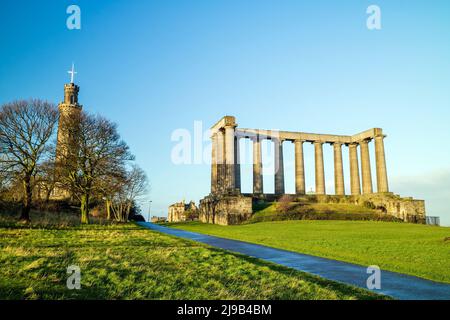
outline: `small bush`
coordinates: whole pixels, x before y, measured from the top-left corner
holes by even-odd
[[[198,219],[199,215],[199,210],[197,209],[189,209],[185,211],[186,219],[188,221],[193,221]]]
[[[363,205],[365,208],[372,209],[376,209],[376,206],[370,201],[364,201]]]
[[[294,202],[296,198],[290,195],[284,195],[278,200],[277,205],[277,211],[279,211],[281,213],[285,213],[285,214],[291,211],[295,208],[296,204],[292,202]]]

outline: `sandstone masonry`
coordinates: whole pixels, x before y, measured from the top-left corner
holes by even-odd
[[[199,210],[199,219],[204,222],[227,225],[239,223],[248,219],[252,216],[251,204],[254,199],[266,199],[271,198],[275,200],[285,194],[284,179],[283,143],[293,143],[295,147],[295,187],[297,196],[305,196],[305,178],[303,144],[310,143],[314,144],[315,173],[315,196],[322,196],[321,201],[341,201],[358,204],[369,204],[386,214],[412,222],[425,222],[425,205],[423,200],[415,200],[411,198],[404,198],[389,192],[384,143],[385,136],[381,128],[373,128],[351,136],[343,135],[317,134],[311,133],[238,128],[234,116],[225,116],[216,123],[211,129],[212,151],[211,176],[211,194],[200,201]],[[253,194],[241,194],[241,187],[239,145],[239,139],[250,139],[253,143]],[[275,194],[264,194],[262,171],[261,143],[264,139],[272,141],[274,146],[274,157],[275,169],[274,186]],[[335,195],[326,194],[323,149],[326,144],[332,145],[334,156]],[[342,152],[343,147],[349,147],[350,194],[346,194],[343,171]],[[373,141],[375,145],[375,155],[376,191],[373,187],[369,145]]]
[[[176,203],[169,206],[168,217],[168,221],[171,222],[182,222],[195,219],[197,218],[197,208],[194,202],[192,201],[187,204],[184,201]]]

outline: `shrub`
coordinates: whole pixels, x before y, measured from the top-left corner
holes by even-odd
[[[296,198],[290,195],[284,195],[278,200],[277,205],[277,211],[279,211],[281,213],[287,213],[293,210],[296,206],[296,204],[292,202],[294,202]]]
[[[363,204],[364,207],[370,209],[376,209],[376,206],[370,201],[364,201]]]
[[[199,216],[199,210],[195,209],[189,209],[185,211],[186,220],[191,221],[197,220]]]

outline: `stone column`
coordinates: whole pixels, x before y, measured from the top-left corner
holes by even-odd
[[[316,194],[322,195],[326,193],[325,188],[325,176],[324,171],[323,150],[323,143],[319,141],[315,141],[317,142],[314,142],[315,152],[315,176],[316,190]]]
[[[274,168],[275,172],[275,194],[284,194],[285,192],[284,181],[284,172],[283,155],[282,140],[278,138],[273,138],[274,144],[275,166]]]
[[[349,144],[349,153],[350,167],[351,189],[351,194],[353,195],[357,195],[361,194],[360,183],[359,170],[358,161],[357,148],[358,144],[354,143],[350,143],[352,144]]]
[[[375,137],[375,151],[376,163],[377,185],[377,191],[381,193],[382,192],[389,192],[387,173],[385,155],[384,146],[384,142],[383,140],[385,136],[384,135],[380,135]]]
[[[226,192],[234,192],[235,182],[235,152],[234,148],[235,144],[235,126],[226,126],[225,129],[225,169],[226,167],[225,174],[226,175],[225,182],[225,188]]]
[[[296,140],[294,141],[295,151],[295,182],[296,194],[304,195],[305,193],[305,185],[304,164],[303,143],[304,142],[300,140]]]
[[[217,133],[214,133],[211,137],[212,152],[211,161],[211,193],[215,194],[216,192],[217,194],[218,177],[217,173],[218,169],[217,162]]]
[[[240,154],[240,144],[239,146],[240,137],[236,136],[235,137],[234,145],[235,149],[235,188],[240,194],[241,186],[241,181]]]
[[[342,149],[342,144],[338,142],[337,142],[333,144],[334,154],[334,167],[335,189],[335,194],[338,195],[345,195],[344,178],[343,170]]]
[[[218,130],[217,133],[217,156],[216,154],[217,162],[217,187],[216,189],[218,193],[222,193],[224,191],[225,181],[225,175],[224,146],[225,143],[224,134],[223,130]]]
[[[360,142],[361,165],[362,184],[362,188],[363,194],[368,194],[373,193],[372,182],[371,172],[370,159],[368,143],[370,141],[366,140],[364,140]]]
[[[261,145],[261,141],[259,136],[252,138],[253,144],[253,193],[256,194],[262,194],[263,192],[263,188],[262,165],[262,158]]]

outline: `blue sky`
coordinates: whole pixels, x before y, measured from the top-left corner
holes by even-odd
[[[446,1],[289,1],[244,0],[186,1],[19,1],[3,0],[0,13],[0,104],[19,98],[37,97],[58,103],[63,98],[63,86],[69,79],[67,72],[73,60],[78,72],[75,82],[81,86],[80,101],[88,112],[103,114],[119,124],[119,131],[136,156],[138,164],[146,170],[151,182],[152,214],[165,215],[169,204],[184,199],[197,201],[209,192],[209,165],[175,165],[171,160],[171,151],[176,143],[170,139],[176,129],[194,130],[194,121],[201,121],[205,130],[225,114],[234,115],[241,127],[275,129],[321,133],[352,134],[374,127],[382,127],[388,136],[385,141],[390,189],[396,193],[426,200],[427,214],[440,216],[443,224],[450,225],[450,149],[446,146],[450,138],[450,18],[450,2]],[[379,5],[382,15],[382,30],[366,29],[366,8],[372,4]],[[66,8],[73,3],[81,7],[82,30],[68,30]],[[293,147],[285,144],[286,191],[293,191]],[[324,146],[327,188],[332,192],[333,167],[331,146]],[[305,145],[307,187],[313,187],[313,146]],[[243,190],[251,188],[251,170],[243,165]],[[273,180],[269,174],[264,177],[269,191]]]

